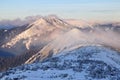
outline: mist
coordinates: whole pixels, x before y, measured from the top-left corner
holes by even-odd
[[[41,17],[40,15],[35,15],[37,16],[28,16],[23,19],[19,18],[12,20],[1,20],[0,23],[0,29],[10,29],[15,27],[19,27],[23,26],[27,24],[31,24],[30,23],[35,21]]]
[[[120,50],[120,43],[119,45],[120,41],[120,35],[119,34],[120,32],[118,32],[114,30],[109,28],[106,28],[102,27],[104,28],[98,27],[94,27],[92,28],[88,31],[82,31],[84,35],[85,33],[85,36],[88,38],[86,39],[88,43],[95,44],[99,44],[104,46],[113,48],[117,50]]]

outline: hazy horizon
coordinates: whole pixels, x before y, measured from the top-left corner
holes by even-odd
[[[12,20],[17,18],[21,18],[22,19],[28,16],[32,16],[39,15],[45,16],[47,15],[54,14],[62,18],[82,19],[85,20],[89,21],[93,20],[93,21],[97,20],[102,21],[119,21],[120,19],[120,1],[118,0],[98,0],[100,1],[92,0],[60,0],[59,1],[57,0],[25,0],[2,0],[0,3],[0,20],[7,19]]]

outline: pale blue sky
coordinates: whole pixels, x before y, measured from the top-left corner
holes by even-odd
[[[120,0],[0,0],[0,20],[5,19],[14,19],[20,17],[18,18],[23,18],[27,16],[38,15],[43,15],[55,14],[59,16],[59,17],[66,18],[71,18],[87,20],[97,20],[114,21],[120,21]]]

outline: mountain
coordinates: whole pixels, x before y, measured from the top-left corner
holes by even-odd
[[[36,20],[30,23],[23,26],[10,29],[0,29],[0,71],[4,71],[0,73],[0,79],[3,80],[35,80],[40,80],[38,79],[47,80],[52,79],[59,80],[63,79],[67,80],[71,79],[72,80],[77,79],[88,80],[92,79],[93,80],[111,80],[115,79],[116,80],[120,78],[119,72],[120,70],[120,52],[120,45],[117,43],[120,43],[119,28],[119,24],[114,25],[106,24],[94,24],[89,25],[89,24],[85,22],[86,25],[82,26],[77,25],[80,22],[73,21],[73,23],[70,22],[59,18],[57,16],[51,15],[49,16],[44,16],[46,17],[41,16]],[[15,67],[17,68],[12,68]]]
[[[1,29],[0,32],[1,32],[0,35],[0,64],[1,62],[0,71],[3,71],[8,69],[8,68],[17,66],[23,64],[30,58],[35,54],[41,50],[41,49],[52,41],[57,37],[68,31],[72,29],[72,25],[71,25],[67,23],[61,19],[60,19],[56,16],[51,15],[51,16],[40,17],[35,21],[34,21],[31,23],[20,27],[16,27],[11,29]],[[7,55],[7,59],[6,57]],[[4,64],[5,63],[7,64]]]
[[[98,24],[94,24],[94,27],[99,28],[106,31],[107,30],[111,30],[119,34],[120,32],[120,23],[118,22],[114,23],[106,23]]]
[[[114,50],[105,47],[99,46],[84,46],[70,51],[59,53],[59,55],[56,55],[43,61],[42,63],[35,63],[27,65],[23,65],[9,70],[6,72],[1,73],[0,76],[1,80],[119,80],[120,76],[120,57],[119,53]]]
[[[33,48],[38,48],[42,46],[40,45],[44,45],[51,41],[56,37],[62,34],[66,31],[70,29],[71,29],[71,25],[70,25],[62,20],[58,18],[55,16],[45,16],[47,17],[42,17],[37,20],[34,22],[30,24],[26,27],[28,29],[26,29],[19,34],[15,36],[11,39],[2,45],[1,48],[3,51],[7,49],[7,51],[12,53],[16,55],[20,54],[29,50]]]

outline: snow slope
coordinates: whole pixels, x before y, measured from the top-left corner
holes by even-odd
[[[120,54],[117,52],[108,48],[107,48],[100,46],[86,46],[84,47],[83,47],[73,50],[62,53],[59,54],[47,59],[40,63],[35,63],[27,65],[20,66],[9,70],[0,74],[1,80],[13,80],[17,79],[22,80],[119,80],[120,78]]]

